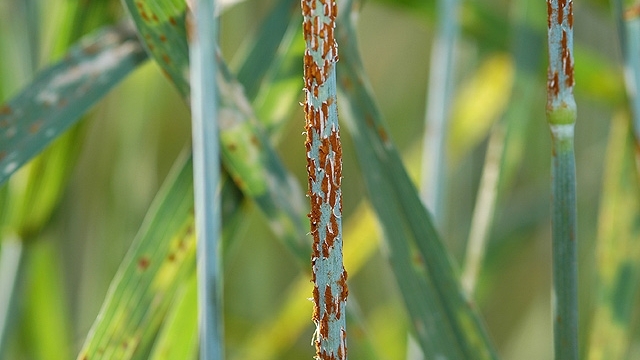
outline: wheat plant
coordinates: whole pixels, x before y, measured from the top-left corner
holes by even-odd
[[[3,0],[0,4],[0,359],[296,359],[305,358],[366,359],[632,359],[640,357],[640,276],[638,142],[640,65],[640,5],[631,1],[540,1],[296,0]]]

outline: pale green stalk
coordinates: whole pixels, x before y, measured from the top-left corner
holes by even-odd
[[[503,124],[497,123],[491,133],[485,157],[485,161],[469,233],[463,272],[461,276],[461,281],[462,287],[469,298],[473,298],[473,295],[484,256],[485,251],[490,229],[495,211],[497,196],[505,138],[505,130]]]
[[[222,288],[222,272],[220,244],[221,225],[220,192],[220,156],[218,130],[218,121],[217,60],[216,56],[218,24],[215,14],[215,0],[197,0],[192,10],[192,23],[187,25],[190,29],[190,48],[192,131],[194,175],[195,216],[197,245],[198,303],[200,358],[204,360],[224,360]]]
[[[438,5],[438,27],[431,50],[431,56],[426,107],[424,141],[422,151],[421,199],[433,216],[436,226],[441,227],[444,220],[443,207],[443,199],[446,192],[445,183],[447,167],[445,162],[447,154],[448,122],[450,115],[450,109],[453,80],[454,50],[458,31],[457,11],[458,0],[439,0]],[[409,335],[408,342],[407,359],[422,359],[423,355],[413,337]]]
[[[535,83],[540,63],[539,57],[534,55],[541,51],[544,44],[542,36],[537,36],[536,27],[538,10],[542,11],[544,5],[536,3],[533,9],[531,0],[520,0],[513,3],[515,12],[511,26],[514,36],[511,46],[516,70],[513,87],[510,95],[508,107],[499,122],[495,125],[490,137],[481,181],[472,220],[461,279],[462,285],[468,297],[472,298],[480,274],[498,199],[500,189],[506,189],[511,186],[513,175],[521,163],[526,133],[531,111],[534,105],[537,87]]]
[[[317,359],[347,359],[346,326],[347,274],[343,266],[342,199],[341,185],[342,179],[342,152],[338,120],[336,81],[336,63],[338,59],[338,50],[334,35],[335,22],[337,15],[337,6],[335,0],[303,0],[301,4],[303,17],[303,30],[306,46],[304,57],[304,65],[306,136],[307,165],[311,211],[309,215],[313,239],[312,256],[312,279],[314,283],[313,296],[314,303],[313,320],[317,326],[314,338]]]
[[[551,130],[552,146],[552,223],[553,283],[552,302],[553,314],[555,359],[566,360],[578,359],[578,296],[576,202],[576,183],[574,149],[574,129],[576,118],[576,105],[573,95],[574,78],[573,39],[573,0],[548,0],[548,37],[549,61],[547,87],[547,119]]]
[[[446,141],[448,137],[448,120],[450,116],[450,109],[453,80],[454,51],[458,32],[458,22],[457,18],[458,0],[439,0],[438,5],[438,28],[431,51],[430,74],[427,97],[423,151],[421,186],[421,198],[434,217],[436,224],[441,224],[443,220],[443,214],[442,203],[446,190],[444,185],[446,176]]]

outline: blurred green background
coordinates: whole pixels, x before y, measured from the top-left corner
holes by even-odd
[[[525,135],[512,151],[518,162],[508,170],[511,178],[500,186],[497,208],[475,300],[503,359],[551,359],[552,351],[550,296],[550,139],[545,116],[546,42],[544,2],[536,1],[469,0],[461,8],[462,35],[456,49],[454,104],[449,147],[444,219],[440,234],[458,262],[462,263],[491,126],[518,97],[511,93],[515,79],[515,47],[524,45],[526,58],[535,65],[526,80],[535,85],[530,110],[515,121],[523,125]],[[57,206],[41,232],[34,234],[27,244],[32,250],[23,284],[24,297],[10,338],[7,359],[67,359],[76,355],[99,310],[110,283],[142,221],[150,203],[179,153],[190,143],[189,109],[155,63],[148,61],[93,108],[75,131],[78,156]],[[575,3],[576,93],[579,114],[576,130],[579,229],[581,344],[586,352],[596,290],[596,244],[606,151],[613,117],[628,118],[616,29],[607,3],[593,0]],[[418,181],[430,54],[435,25],[434,4],[408,0],[365,1],[359,14],[358,31],[365,68],[383,114],[410,173]],[[257,208],[251,204],[242,218],[242,231],[225,254],[225,319],[227,358],[240,360],[253,345],[257,329],[268,327],[301,274],[293,256],[277,241]],[[0,0],[0,103],[9,99],[31,80],[34,71],[59,58],[65,48],[64,39],[82,35],[99,26],[113,23],[126,16],[119,1],[30,1],[39,8],[39,29],[34,30],[20,0]],[[366,329],[349,327],[349,356],[353,359],[369,359],[372,349],[379,359],[405,359],[407,348],[407,317],[383,250],[377,248],[356,272],[349,271],[350,296]],[[234,56],[244,51],[275,0],[245,0],[223,12],[221,32],[222,55],[233,65]],[[349,135],[343,131],[344,167],[344,223],[346,229],[364,218],[365,190]],[[306,185],[302,106],[294,108],[278,150],[288,168]],[[274,346],[273,360],[311,358],[311,301],[300,316],[307,322],[304,330]],[[525,7],[531,42],[514,44],[515,32],[510,24]],[[368,225],[346,233],[379,244],[378,232],[370,219]],[[629,358],[640,358],[640,325],[636,309],[632,323],[632,351]],[[36,65],[25,60],[34,51],[26,48],[32,31],[39,33],[40,47]],[[74,14],[81,12],[88,19],[80,29],[72,29]],[[350,238],[345,238],[345,251],[350,251]],[[302,90],[302,61],[298,79]],[[46,343],[53,333],[56,345]]]

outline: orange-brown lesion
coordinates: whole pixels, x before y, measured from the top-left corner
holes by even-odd
[[[623,16],[624,20],[628,21],[636,18],[640,17],[640,4],[636,4],[636,5],[631,6],[624,11]]]

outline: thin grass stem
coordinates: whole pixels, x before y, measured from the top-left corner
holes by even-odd
[[[334,37],[335,22],[337,14],[337,6],[335,0],[303,0],[301,4],[303,17],[303,30],[306,47],[304,57],[304,65],[306,136],[307,164],[311,210],[309,215],[313,239],[312,256],[312,280],[314,284],[313,295],[314,304],[313,319],[316,325],[316,331],[314,338],[317,359],[347,359],[346,326],[347,274],[343,266],[342,199],[341,187],[342,175],[342,152],[337,109],[336,73],[335,66],[338,59],[337,44]]]
[[[565,360],[578,359],[578,290],[576,222],[577,218],[576,203],[576,185],[574,143],[574,130],[577,113],[573,95],[574,77],[573,40],[573,0],[547,0],[548,16],[548,35],[549,63],[547,79],[547,119],[550,126],[552,141],[552,215],[553,291],[552,295],[555,358]]]
[[[469,298],[473,298],[473,294],[475,290],[479,272],[483,261],[490,229],[493,219],[498,193],[498,185],[500,177],[500,168],[502,161],[506,132],[503,124],[499,123],[495,125],[490,137],[485,158],[485,162],[479,187],[468,239],[463,272],[461,278],[461,284],[464,291]]]
[[[446,140],[448,136],[448,121],[450,114],[451,97],[453,85],[454,52],[458,31],[458,23],[457,16],[458,0],[439,0],[438,5],[438,28],[432,45],[425,122],[425,129],[423,151],[421,198],[433,215],[437,225],[442,223],[442,203],[445,191],[444,182],[446,171],[445,161],[446,155]]]
[[[192,9],[190,32],[191,95],[194,180],[195,214],[197,245],[198,307],[200,350],[200,360],[220,360],[224,359],[221,254],[220,248],[221,220],[220,195],[220,154],[219,147],[217,105],[217,62],[216,53],[218,25],[214,10],[215,0],[197,0]]]

